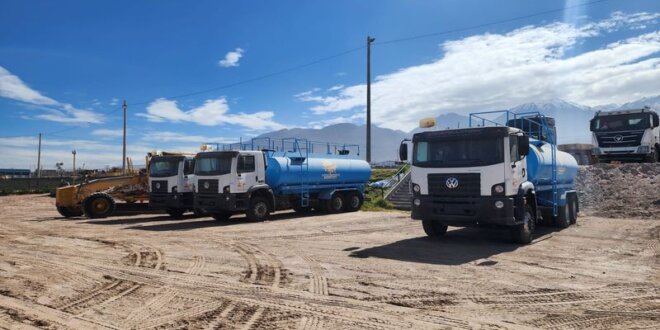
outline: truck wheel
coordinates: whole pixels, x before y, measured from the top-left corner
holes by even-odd
[[[326,201],[325,210],[328,213],[339,213],[344,211],[345,202],[343,197],[342,194],[338,193],[335,192],[330,199]]]
[[[528,204],[525,208],[524,215],[523,224],[517,225],[511,228],[512,239],[515,243],[524,244],[529,244],[533,239],[533,234],[535,230],[535,223],[534,218],[531,207]]]
[[[572,195],[569,197],[571,197],[569,201],[570,217],[570,224],[575,224],[577,220],[577,203],[578,203],[577,199],[577,195]]]
[[[92,194],[83,200],[83,210],[85,215],[90,218],[104,218],[110,216],[114,211],[116,206],[114,201],[110,195],[101,192],[97,192]]]
[[[570,199],[567,195],[567,200],[565,205],[563,206],[558,208],[558,214],[555,218],[555,226],[559,228],[566,228],[570,226],[571,222],[571,208],[569,207]]]
[[[361,195],[356,192],[352,192],[347,195],[346,200],[345,200],[347,204],[346,207],[346,211],[349,212],[353,212],[358,211],[361,207],[363,203],[363,199]]]
[[[80,216],[84,215],[82,210],[78,208],[68,207],[57,206],[57,211],[63,216],[67,218]]]
[[[436,221],[428,220],[422,220],[423,228],[428,237],[436,239],[440,237],[445,235],[448,228],[448,226],[442,224]]]
[[[268,201],[262,197],[255,197],[250,200],[250,205],[246,213],[248,220],[255,221],[263,221],[267,219],[270,213]]]
[[[185,209],[167,209],[166,213],[167,212],[171,218],[178,219],[182,218],[184,213],[185,213]]]
[[[212,216],[215,220],[221,222],[228,221],[232,215],[230,212],[222,212],[218,213],[213,213]]]

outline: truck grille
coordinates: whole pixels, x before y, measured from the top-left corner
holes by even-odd
[[[198,183],[198,192],[201,193],[218,193],[219,191],[218,187],[219,183],[217,179],[213,180],[212,179],[209,179],[205,180],[199,180]]]
[[[599,147],[635,147],[640,145],[642,137],[644,133],[643,129],[638,131],[607,132],[601,133],[596,133],[596,138],[598,142]]]
[[[151,192],[168,192],[168,181],[164,180],[153,180],[151,186]]]
[[[480,173],[462,173],[460,174],[428,174],[429,195],[435,196],[456,197],[473,197],[480,196],[481,192],[480,181]],[[447,182],[449,178],[454,178],[458,181],[458,185],[454,188],[449,188]]]

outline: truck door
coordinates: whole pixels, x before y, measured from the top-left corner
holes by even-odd
[[[517,193],[520,184],[526,181],[526,162],[520,161],[525,157],[520,154],[519,141],[517,135],[509,135],[509,152],[511,168],[511,191],[508,191],[507,194],[513,194]]]
[[[257,183],[257,175],[255,165],[255,155],[239,155],[237,161],[237,182],[236,184],[237,192],[240,193],[246,192],[253,186]]]

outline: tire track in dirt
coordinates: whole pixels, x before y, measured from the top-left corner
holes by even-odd
[[[327,231],[323,230],[320,232],[309,233],[293,234],[280,235],[266,236],[259,236],[260,239],[297,239],[316,238],[321,237],[344,236],[373,233],[387,231],[400,230],[410,228],[417,228],[420,226],[416,224],[406,224],[402,225],[377,228],[363,229],[340,230],[338,231]]]
[[[328,283],[327,279],[324,275],[325,271],[323,267],[313,258],[306,254],[301,251],[296,252],[307,264],[311,272],[310,276],[309,291],[315,294],[322,295],[328,295]]]
[[[272,288],[279,288],[282,278],[282,263],[271,254],[264,251],[256,245],[238,241],[230,243],[230,246],[240,254],[246,261],[248,265],[248,270],[244,276],[244,280],[250,283],[258,285],[270,286]],[[266,262],[260,262],[260,260],[265,260]]]

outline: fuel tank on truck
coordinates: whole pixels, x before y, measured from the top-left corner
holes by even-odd
[[[555,145],[539,141],[530,141],[530,151],[527,157],[527,162],[528,180],[537,185],[548,185],[552,184],[552,148],[556,149],[557,181],[558,184],[573,184],[578,171],[578,164],[574,157],[568,153],[557,150]]]
[[[353,183],[362,184],[367,183],[371,175],[371,169],[369,164],[365,161],[357,159],[309,157],[307,159],[299,157],[278,157],[267,157],[266,183],[270,186],[276,188],[281,186],[298,185],[303,183],[307,185],[324,184],[340,184]]]

